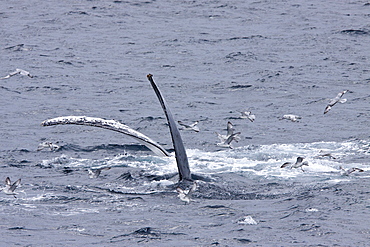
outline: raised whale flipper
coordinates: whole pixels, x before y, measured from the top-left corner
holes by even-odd
[[[160,156],[169,156],[168,152],[160,145],[148,137],[141,133],[125,125],[114,120],[107,120],[99,118],[88,117],[84,116],[67,116],[63,117],[59,117],[51,119],[46,120],[41,123],[42,126],[63,125],[69,124],[80,125],[84,125],[102,128],[112,130],[129,136],[135,139],[139,142],[147,147],[151,150],[156,154]]]
[[[165,101],[160,92],[153,79],[151,74],[148,74],[147,77],[151,84],[158,98],[166,116],[169,126],[175,153],[176,160],[179,173],[179,177],[180,181],[187,180],[192,182],[191,174],[186,153],[180,133],[178,129],[171,113],[165,102]]]

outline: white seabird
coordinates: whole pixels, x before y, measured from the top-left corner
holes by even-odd
[[[53,142],[43,142],[39,144],[37,150],[38,151],[40,151],[46,148],[49,148],[51,152],[52,151],[55,151],[61,148],[60,147],[60,146],[57,145],[52,143]]]
[[[251,217],[253,216],[247,215],[249,216],[245,216],[237,222],[238,224],[243,225],[255,225],[259,224]]]
[[[227,134],[225,135],[223,135],[217,132],[215,132],[220,141],[221,142],[216,144],[216,145],[222,147],[232,148],[231,143],[233,141],[239,142],[240,138],[238,135],[242,133],[240,132],[234,133],[234,131],[233,124],[229,121],[228,120],[227,127]]]
[[[101,172],[102,171],[109,170],[112,168],[110,167],[103,167],[105,168],[89,169],[88,168],[88,173],[90,178],[98,178],[100,176]]]
[[[302,171],[304,171],[303,168],[303,166],[309,166],[308,162],[306,161],[303,162],[304,157],[297,157],[297,159],[295,163],[294,164],[291,162],[286,162],[279,168],[284,168],[290,165],[291,165],[290,167],[291,169],[296,168],[301,168]]]
[[[218,133],[217,132],[215,133],[219,135],[218,136],[221,142],[216,144],[218,146],[232,149],[233,148],[231,144],[232,141],[234,141],[238,142],[240,139],[239,134],[240,136],[241,132],[234,133],[229,136],[228,137],[225,141],[222,136],[221,139],[220,137],[221,135]]]
[[[16,188],[20,185],[21,181],[21,179],[19,179],[15,182],[12,184],[10,179],[8,176],[5,181],[5,188],[2,189],[3,192],[8,195],[12,195],[16,198],[15,194],[16,195],[19,193],[14,192]]]
[[[242,111],[244,112],[239,112],[241,113],[241,117],[240,118],[244,119],[248,119],[252,122],[254,122],[255,118],[256,118],[254,114],[251,113],[251,111]]]
[[[360,172],[364,172],[364,170],[356,167],[350,168],[346,170],[341,166],[340,165],[341,175],[348,176],[352,173],[357,171]]]
[[[220,134],[217,132],[215,132],[220,140],[221,142],[225,142],[234,132],[233,124],[229,121],[228,120],[227,127],[227,134],[225,135]],[[237,141],[239,140],[238,138]]]
[[[323,157],[328,157],[332,159],[336,159],[337,158],[330,153],[323,153],[323,152],[321,149],[319,153],[316,157],[318,158]]]
[[[283,115],[282,119],[292,120],[290,121],[295,122],[299,120],[297,119],[301,119],[301,117],[297,115],[289,114],[285,114],[287,115]]]
[[[195,181],[192,186],[189,190],[184,190],[179,187],[175,190],[179,193],[178,196],[180,199],[180,200],[185,202],[185,204],[189,204],[192,201],[191,198],[192,193],[196,190],[197,186],[197,184]]]
[[[181,129],[186,130],[191,130],[197,132],[201,131],[200,130],[198,126],[196,125],[200,122],[198,121],[197,121],[191,124],[186,124],[181,121],[178,121],[179,125],[180,125],[184,128]]]
[[[27,76],[31,78],[33,78],[33,77],[29,72],[22,69],[18,69],[18,68],[13,72],[12,72],[8,75],[4,77],[0,78],[0,80],[7,79],[13,76],[18,74]]]
[[[338,94],[335,98],[331,99],[325,109],[324,114],[325,114],[330,111],[333,106],[337,103],[339,102],[340,103],[344,103],[348,100],[346,99],[341,99],[342,96],[350,90],[345,90],[339,93]]]

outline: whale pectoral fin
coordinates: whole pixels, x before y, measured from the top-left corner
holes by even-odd
[[[64,117],[60,117],[46,120],[41,123],[42,126],[61,125],[71,124],[78,125],[84,125],[106,129],[107,129],[121,133],[131,137],[147,147],[159,156],[169,156],[168,152],[160,145],[145,135],[121,123],[114,120],[107,120],[99,118],[95,118],[83,116],[66,116]]]
[[[151,74],[148,74],[147,77],[159,100],[163,110],[166,116],[170,130],[171,135],[174,148],[179,175],[180,180],[187,180],[191,181],[191,174],[188,162],[187,154],[186,153],[180,133],[177,127],[173,117],[169,109],[166,104],[166,103],[153,79]]]

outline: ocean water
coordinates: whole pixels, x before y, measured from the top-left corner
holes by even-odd
[[[135,1],[6,1],[1,4],[0,78],[20,68],[29,71],[33,78],[17,75],[0,81],[0,153],[1,179],[22,180],[16,196],[0,193],[0,233],[7,246],[284,246],[368,246],[370,239],[369,217],[370,213],[370,82],[370,48],[369,3],[360,1]],[[188,123],[199,121],[200,132],[181,131],[192,173],[196,175],[198,186],[189,205],[180,201],[176,193],[177,171],[169,130],[162,109],[146,77],[149,72],[153,75],[175,118]],[[158,157],[133,139],[115,132],[86,126],[61,126],[43,127],[39,124],[46,119],[71,115],[115,119],[148,136],[159,143],[171,153],[171,157]],[[215,131],[225,135],[228,120],[241,132],[241,139],[230,149],[219,147]],[[335,105],[326,115],[322,114],[328,102],[343,90],[350,90],[343,96],[348,102]],[[310,164],[302,169],[279,168],[286,162],[294,162],[299,155]],[[96,178],[89,178],[88,169],[111,167]],[[242,110],[249,110],[257,116],[254,122],[240,118]],[[39,143],[52,142],[61,148],[38,150]],[[340,167],[347,169],[355,167],[364,171],[344,175]],[[281,118],[286,114],[298,115],[302,118],[295,122]]]

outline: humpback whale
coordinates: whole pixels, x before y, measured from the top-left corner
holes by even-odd
[[[172,141],[174,147],[176,160],[179,174],[179,178],[180,182],[183,181],[192,181],[191,176],[190,168],[189,167],[187,155],[185,150],[181,136],[174,119],[169,109],[166,104],[166,103],[153,79],[153,75],[148,73],[147,77],[159,100],[163,110],[166,116],[167,120],[170,130]]]
[[[69,124],[80,125],[84,125],[102,128],[111,130],[130,136],[146,146],[159,156],[169,156],[168,152],[159,144],[143,134],[125,125],[114,120],[106,120],[101,118],[97,118],[82,116],[66,116],[46,120],[41,123],[42,126],[63,125]],[[166,103],[153,79],[151,74],[148,74],[147,77],[159,100],[166,117],[170,130],[172,141],[174,147],[179,176],[179,181],[183,182],[187,181],[192,182],[191,174],[187,156],[180,133],[176,125],[176,123]]]
[[[106,120],[101,118],[97,118],[82,116],[65,116],[46,120],[41,123],[42,126],[63,125],[69,124],[80,125],[84,125],[102,128],[112,130],[129,136],[135,139],[147,147],[159,156],[169,156],[168,152],[159,144],[143,134],[125,125],[114,120]]]

